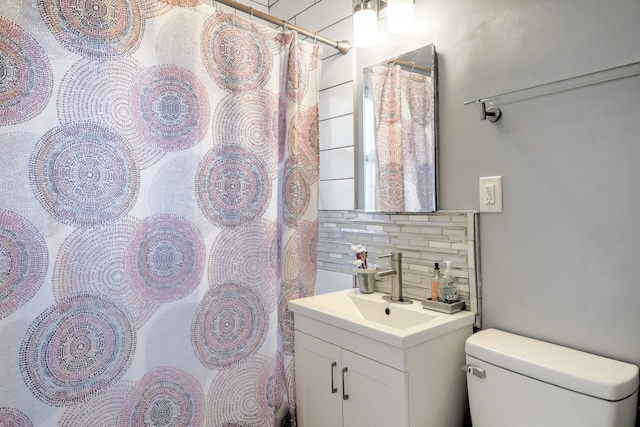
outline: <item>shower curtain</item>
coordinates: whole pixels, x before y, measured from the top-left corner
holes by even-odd
[[[375,136],[378,180],[376,178],[379,210],[389,212],[435,212],[435,205],[434,108],[433,110],[434,90],[432,78],[412,71],[404,70],[399,66],[375,65],[371,71],[373,90],[373,105],[375,121]]]
[[[317,233],[319,47],[297,39],[294,32],[282,32],[192,0],[14,0],[0,5],[0,426],[273,426],[282,418],[295,425],[292,318],[286,307],[288,300],[314,294]]]

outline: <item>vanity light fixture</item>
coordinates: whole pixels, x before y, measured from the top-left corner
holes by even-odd
[[[394,34],[410,32],[414,26],[414,0],[387,0],[387,9],[388,19],[387,26],[389,33],[394,33]]]
[[[354,39],[354,45],[357,47],[370,47],[377,44],[377,29],[378,13],[377,0],[360,0],[354,7],[353,19]]]
[[[410,32],[414,26],[414,0],[355,0],[354,5],[353,21],[354,35],[354,45],[357,47],[371,47],[377,45],[377,19],[387,17],[387,26],[388,32],[396,34]]]

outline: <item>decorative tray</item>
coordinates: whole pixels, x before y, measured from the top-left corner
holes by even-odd
[[[459,301],[452,303],[447,303],[438,301],[434,301],[430,298],[422,301],[423,308],[432,310],[444,313],[451,314],[461,311],[465,308],[465,301]]]

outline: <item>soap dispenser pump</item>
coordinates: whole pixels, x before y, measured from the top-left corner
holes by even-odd
[[[445,261],[446,266],[444,272],[442,276],[438,290],[438,297],[439,301],[448,303],[452,303],[458,301],[458,292],[455,286],[455,280],[452,274],[450,265],[452,261]]]

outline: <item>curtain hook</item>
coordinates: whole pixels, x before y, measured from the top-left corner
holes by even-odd
[[[283,31],[287,32],[288,28],[289,21],[285,20],[283,20]]]
[[[253,22],[254,10],[254,8],[252,7],[250,7],[251,14],[250,17],[250,21]]]
[[[314,35],[314,45],[317,45],[317,32],[315,32]]]
[[[414,72],[415,64],[412,60],[411,65],[411,71]]]

